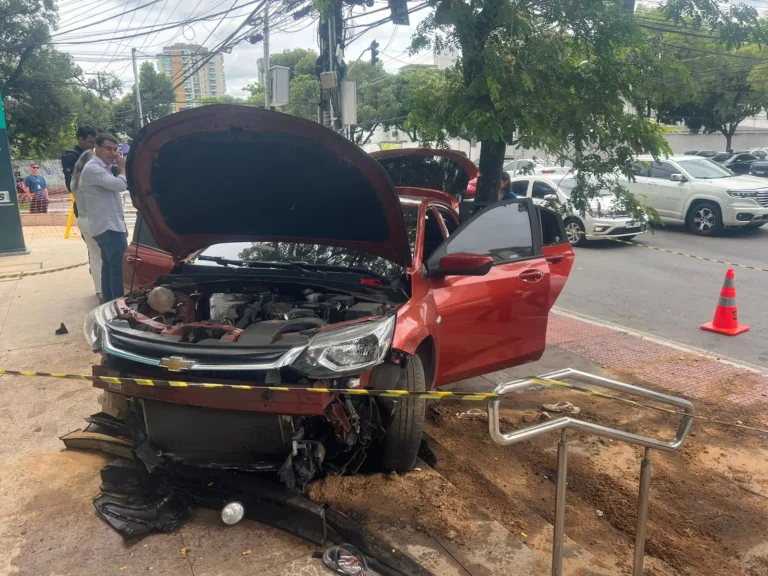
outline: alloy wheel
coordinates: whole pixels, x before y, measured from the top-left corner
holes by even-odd
[[[695,226],[699,231],[706,232],[710,231],[715,227],[717,220],[716,214],[708,207],[703,206],[694,211],[693,220]]]
[[[575,221],[571,221],[566,224],[565,228],[568,241],[574,246],[581,238],[583,233],[579,224]]]

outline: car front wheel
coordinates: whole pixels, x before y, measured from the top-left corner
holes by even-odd
[[[583,246],[587,242],[585,229],[583,224],[578,218],[570,218],[565,223],[566,235],[571,245],[576,246]]]
[[[425,424],[425,400],[417,398],[400,398],[387,428],[386,434],[374,448],[372,458],[375,467],[385,471],[406,472],[412,470],[416,462]],[[407,390],[411,392],[424,392],[426,388],[424,367],[421,358],[416,354],[409,359],[407,367],[402,372],[396,388]],[[383,411],[391,405],[389,399],[380,398]]]
[[[722,216],[718,205],[711,202],[702,202],[697,204],[690,210],[688,218],[688,227],[690,231],[697,235],[708,236],[719,233],[723,228]]]

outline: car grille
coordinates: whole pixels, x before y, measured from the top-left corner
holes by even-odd
[[[768,189],[762,189],[757,191],[757,200],[760,205],[766,207],[768,207]]]

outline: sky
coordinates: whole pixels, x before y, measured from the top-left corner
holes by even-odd
[[[124,89],[129,90],[133,84],[133,74],[130,57],[132,48],[137,48],[142,61],[154,62],[154,57],[164,46],[176,43],[200,44],[209,48],[215,47],[241,24],[257,5],[249,0],[96,0],[57,0],[59,15],[58,29],[54,32],[53,43],[58,50],[70,53],[76,62],[86,73],[113,72],[124,82]],[[425,52],[412,56],[407,53],[410,39],[418,22],[428,14],[428,8],[410,14],[410,26],[397,26],[387,23],[369,30],[348,46],[344,56],[348,63],[354,62],[373,40],[379,41],[380,57],[386,69],[393,72],[408,63],[432,63],[432,53]],[[257,60],[263,56],[263,44],[243,42],[224,57],[227,94],[244,97],[243,87],[257,80]],[[272,28],[270,35],[270,52],[275,53],[299,47],[317,49],[317,21],[306,18],[298,22],[289,19]],[[356,7],[354,20],[349,25],[360,26],[381,20],[389,15],[385,0],[377,0],[372,8]],[[185,23],[188,19],[226,11],[234,6],[230,13],[201,22]],[[120,39],[140,32],[154,32],[131,39]],[[164,32],[160,28],[180,24]],[[422,4],[411,2],[409,8]],[[362,59],[369,59],[369,53],[365,53]],[[275,8],[281,2],[273,0]],[[362,30],[352,28],[351,33]]]

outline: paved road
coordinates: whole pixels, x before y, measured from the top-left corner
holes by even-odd
[[[768,368],[768,273],[736,268],[737,303],[741,322],[751,325],[751,331],[736,337],[723,336],[699,330],[700,324],[711,320],[727,266],[609,241],[600,241],[576,250],[576,260],[571,277],[557,304],[562,309],[588,315],[725,356]],[[768,268],[768,228],[745,231],[729,231],[722,237],[704,238],[688,234],[681,224],[668,222],[664,228],[634,239],[649,245],[731,262]]]

